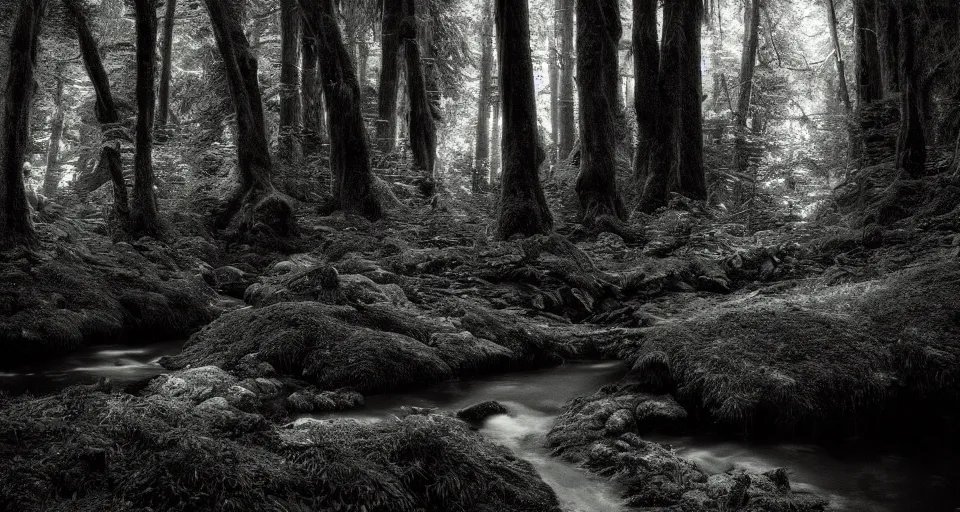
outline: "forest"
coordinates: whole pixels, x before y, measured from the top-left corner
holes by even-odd
[[[960,135],[960,4],[955,0],[0,0],[0,512],[57,511],[452,511],[889,512],[960,511]]]

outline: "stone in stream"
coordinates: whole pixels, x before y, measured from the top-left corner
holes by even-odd
[[[497,401],[485,401],[460,410],[456,413],[457,417],[469,423],[478,424],[493,416],[508,413],[506,407]]]

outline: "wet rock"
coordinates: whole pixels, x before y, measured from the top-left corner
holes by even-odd
[[[287,407],[294,412],[305,413],[317,413],[347,410],[363,405],[364,401],[363,397],[358,393],[350,391],[322,391],[312,388],[297,391],[289,395],[286,400]]]
[[[433,333],[428,344],[436,349],[439,357],[452,368],[457,375],[492,373],[508,369],[516,360],[516,356],[512,351],[489,340],[477,337],[467,331],[458,333]]]
[[[237,382],[236,378],[218,367],[214,366],[202,366],[159,376],[150,383],[145,390],[146,394],[155,394],[166,398],[186,400],[196,404],[215,396],[224,393]]]
[[[497,415],[504,414],[508,412],[506,407],[497,401],[485,401],[462,409],[456,413],[457,417],[467,422],[475,424],[480,424],[490,417]]]
[[[688,415],[686,410],[670,395],[641,395],[635,408],[636,429],[640,433],[655,431],[674,432],[683,427]]]
[[[213,274],[214,286],[219,293],[233,297],[242,299],[246,290],[255,280],[256,276],[233,266],[225,266],[214,269]]]
[[[632,430],[635,424],[633,413],[628,409],[619,409],[609,416],[604,426],[604,434],[608,436],[615,436]]]
[[[226,398],[220,397],[209,398],[195,407],[195,412],[222,429],[228,429],[243,432],[250,432],[264,428],[267,424],[265,418],[258,414],[244,412],[230,405]]]

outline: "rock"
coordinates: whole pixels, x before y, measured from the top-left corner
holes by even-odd
[[[675,401],[671,395],[641,395],[634,410],[637,432],[644,433],[655,431],[662,431],[674,433],[683,426],[687,419],[687,411]]]
[[[160,375],[149,384],[145,390],[146,394],[153,394],[173,399],[186,400],[196,404],[223,393],[237,382],[237,379],[217,366],[204,366],[180,371],[169,374]]]
[[[317,265],[304,270],[296,271],[286,274],[269,276],[258,286],[253,286],[247,289],[243,295],[244,301],[256,307],[262,307],[283,302],[305,301],[309,300],[332,304],[343,303],[343,296],[339,273],[334,267],[326,265]]]
[[[242,299],[246,290],[254,281],[257,277],[233,266],[225,266],[214,269],[213,273],[214,285],[218,292],[233,297]]]
[[[340,275],[340,286],[344,297],[349,301],[357,302],[365,304],[371,304],[379,302],[391,302],[390,298],[369,278],[361,275],[348,275]]]
[[[508,412],[505,406],[496,401],[485,401],[462,409],[456,413],[457,417],[469,423],[480,424],[490,417],[497,415],[504,414]]]
[[[608,436],[615,436],[630,431],[634,426],[635,421],[632,412],[628,409],[620,409],[609,416],[604,426],[604,434]]]
[[[479,338],[468,332],[458,333],[435,333],[431,335],[429,345],[436,348],[439,357],[451,367],[456,374],[462,375],[492,373],[507,370],[516,360],[516,355],[510,350],[484,338]]]
[[[314,388],[298,390],[287,397],[286,404],[290,410],[301,413],[313,413],[330,412],[346,410],[363,405],[364,401],[363,397],[358,393],[350,391],[320,391]]]
[[[331,306],[312,302],[285,302],[261,308],[243,309],[225,314],[195,335],[181,354],[166,359],[165,363],[172,368],[213,364],[229,369],[248,367],[255,353],[258,360],[269,363],[280,374],[303,379],[323,389],[351,388],[364,394],[393,390],[407,386],[431,384],[450,377],[453,371],[439,356],[436,350],[406,335],[352,325],[340,318],[354,318],[360,324],[385,325],[400,318],[376,317],[373,309],[365,316],[352,308]]]
[[[230,405],[226,398],[220,397],[213,397],[197,405],[195,409],[196,413],[215,424],[218,428],[235,430],[243,432],[250,432],[261,429],[267,425],[265,418],[261,415],[243,412]]]

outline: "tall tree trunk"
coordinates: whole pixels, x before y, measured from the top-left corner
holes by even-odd
[[[623,221],[628,214],[616,189],[616,115],[618,111],[619,83],[619,43],[622,32],[618,0],[581,1],[577,1],[577,75],[579,79],[581,154],[580,171],[576,185],[581,211],[581,221],[588,226],[595,226],[605,217]]]
[[[135,140],[136,144],[134,176],[132,195],[130,232],[135,236],[146,235],[157,237],[161,235],[162,229],[154,187],[154,175],[152,158],[153,136],[152,132],[154,119],[156,94],[154,89],[156,73],[156,55],[157,21],[155,0],[135,0],[137,47],[137,69],[136,94],[138,111]]]
[[[394,149],[397,133],[397,114],[399,75],[399,61],[398,57],[399,43],[399,25],[402,14],[402,2],[398,0],[383,1],[381,33],[381,67],[380,74],[377,129],[378,146],[381,151],[388,152]]]
[[[551,138],[553,147],[551,160],[556,161],[559,157],[558,147],[559,141],[559,91],[560,71],[558,42],[560,34],[560,18],[561,0],[553,0],[552,32],[548,36],[549,43],[548,48],[549,70]]]
[[[229,0],[205,0],[219,51],[223,60],[230,94],[236,117],[238,185],[218,215],[217,224],[219,228],[233,227],[242,233],[265,227],[274,234],[283,236],[291,234],[295,229],[295,221],[290,203],[277,193],[271,181],[272,163],[268,145],[257,73],[257,60],[251,51],[249,43],[243,31],[242,16],[237,4]]]
[[[922,177],[925,173],[926,155],[926,145],[922,114],[921,71],[918,61],[915,42],[916,34],[918,9],[913,0],[896,0],[897,15],[899,23],[899,52],[898,56],[899,72],[899,81],[901,88],[900,107],[901,117],[897,141],[897,166],[909,177],[914,179]]]
[[[302,157],[300,144],[297,136],[300,131],[299,123],[301,118],[301,104],[298,89],[299,82],[300,18],[300,13],[297,7],[297,0],[281,0],[280,10],[281,54],[280,84],[281,88],[278,151],[280,160],[288,164],[294,164],[300,161]]]
[[[852,109],[850,97],[845,74],[844,62],[838,35],[837,22],[834,0],[826,0],[828,19],[828,24],[834,49],[834,58],[839,80],[841,98],[844,104],[845,110],[848,116],[852,113]],[[753,0],[758,2],[761,0]]]
[[[302,45],[301,78],[301,95],[303,122],[303,153],[310,158],[314,158],[320,154],[322,145],[326,142],[325,118],[322,94],[322,89],[319,78],[317,51],[314,38],[307,36],[305,27],[301,41]]]
[[[490,107],[492,64],[492,6],[490,0],[484,0],[484,16],[481,28],[481,55],[479,92],[474,169],[471,182],[473,192],[480,192],[488,178],[490,167]]]
[[[492,100],[491,108],[493,115],[490,142],[490,172],[489,181],[492,186],[498,183],[498,177],[501,171],[502,165],[501,136],[501,107],[500,94],[498,93]]]
[[[680,116],[680,105],[677,93],[682,87],[680,65],[682,58],[684,30],[682,21],[685,0],[665,0],[663,12],[663,29],[657,85],[657,103],[655,133],[651,147],[649,164],[646,179],[638,206],[640,210],[649,213],[666,204],[668,196],[671,177],[678,171],[680,149],[678,144]]]
[[[362,94],[367,83],[369,60],[370,47],[365,37],[363,37],[358,43],[358,81],[360,85]]]
[[[51,131],[46,160],[46,169],[42,186],[43,194],[47,197],[52,197],[56,194],[61,176],[59,157],[61,139],[64,127],[64,117],[63,98],[64,80],[62,74],[65,70],[58,65],[56,81],[56,88],[54,96],[54,114],[51,124]]]
[[[118,223],[124,226],[129,221],[130,211],[126,184],[123,174],[119,139],[124,137],[121,121],[116,105],[113,99],[108,76],[102,62],[98,47],[84,13],[75,0],[65,0],[65,4],[76,26],[81,55],[96,96],[96,116],[99,123],[103,138],[98,166],[104,168],[106,172],[98,173],[109,177],[112,182],[114,202],[113,214]]]
[[[498,39],[500,94],[504,127],[502,141],[503,175],[499,208],[499,220],[497,236],[503,240],[517,234],[528,236],[552,231],[553,221],[540,182],[538,168],[538,140],[537,117],[530,46],[528,0],[496,0],[496,23]]]
[[[329,114],[328,124],[331,141],[331,155],[330,160],[333,194],[336,206],[346,211],[356,212],[372,219],[382,217],[383,210],[382,200],[374,190],[375,182],[370,163],[369,147],[360,106],[360,92],[355,69],[348,56],[335,15],[333,0],[300,0],[300,5],[305,14],[307,33],[316,40],[323,86]]]
[[[410,108],[409,125],[410,146],[413,154],[414,164],[423,174],[426,181],[424,191],[429,195],[433,193],[436,179],[435,172],[436,148],[437,144],[436,129],[432,110],[428,96],[422,60],[417,36],[419,31],[414,0],[404,0],[406,4],[404,18],[400,25],[400,37],[403,44],[406,59],[407,87]]]
[[[633,24],[634,78],[636,85],[634,89],[634,103],[638,126],[637,145],[634,157],[634,179],[641,188],[646,180],[651,148],[656,134],[657,104],[657,82],[660,60],[660,55],[657,28],[657,10],[658,0],[633,0]]]
[[[746,184],[741,181],[748,175],[749,162],[751,153],[747,138],[747,122],[750,114],[755,66],[759,37],[759,25],[762,0],[749,0],[749,4],[745,8],[744,18],[745,34],[742,48],[739,81],[740,86],[734,121],[735,140],[734,145],[734,169],[739,177],[739,181],[734,186],[734,202],[741,203],[746,199]]]
[[[176,14],[176,4],[177,0],[166,0],[166,6],[163,33],[163,42],[161,52],[162,63],[158,97],[157,125],[162,128],[166,127],[168,123],[169,107],[170,85],[172,73],[172,54],[174,27]]]
[[[573,149],[576,142],[574,86],[574,6],[575,0],[559,0],[560,6],[559,14],[561,27],[560,34],[560,64],[559,119],[559,145],[558,149],[560,158],[567,158]]]
[[[672,176],[673,182],[669,189],[693,200],[707,200],[707,191],[703,160],[702,86],[701,63],[702,54],[701,43],[701,29],[703,22],[703,0],[684,0],[685,5],[682,23],[683,36],[681,40],[680,61],[679,65],[681,74],[679,94],[679,128],[678,139],[680,148],[678,172]]]
[[[878,45],[876,15],[876,0],[855,0],[853,6],[856,30],[855,34],[856,52],[856,89],[858,100],[858,105],[868,104],[883,98],[883,87],[881,59]]]
[[[46,3],[42,0],[20,0],[20,6],[10,41],[10,68],[5,86],[3,101],[3,141],[0,157],[0,162],[3,166],[0,182],[0,249],[18,246],[31,247],[37,242],[32,222],[23,179],[23,164],[29,142],[32,101],[35,87],[34,78],[41,25]]]
[[[899,31],[896,10],[892,3],[893,0],[875,0],[875,16],[877,27],[876,37],[880,61],[880,68],[884,96],[895,94],[900,91],[897,58],[899,46]]]

